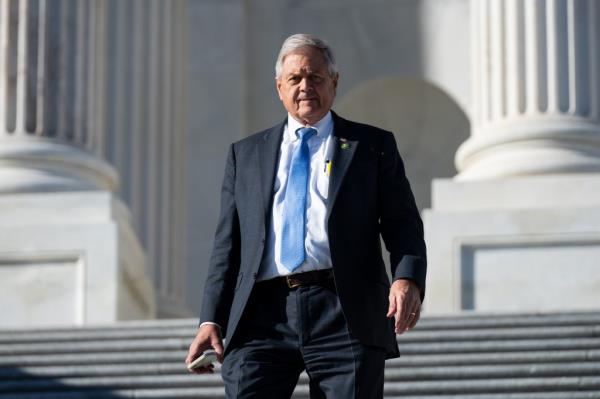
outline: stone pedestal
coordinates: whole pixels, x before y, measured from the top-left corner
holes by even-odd
[[[428,313],[444,313],[468,310],[492,312],[505,311],[546,311],[584,309],[598,309],[600,301],[600,83],[598,72],[600,49],[599,9],[596,1],[561,1],[472,0],[471,5],[472,24],[473,98],[471,138],[459,148],[456,157],[459,173],[453,180],[439,180],[433,182],[432,209],[425,212],[425,224],[430,264],[426,308]]]
[[[449,313],[467,310],[490,312],[525,312],[599,309],[600,300],[600,174],[581,174],[562,176],[530,176],[472,182],[458,182],[450,180],[438,180],[433,183],[433,208],[424,213],[429,260],[427,296],[425,306],[428,313]]]
[[[152,318],[155,313],[154,295],[152,286],[144,271],[144,254],[131,227],[129,211],[112,193],[99,191],[90,192],[6,194],[0,196],[0,288],[3,294],[0,301],[1,327],[65,325],[75,324],[104,323],[120,320]]]

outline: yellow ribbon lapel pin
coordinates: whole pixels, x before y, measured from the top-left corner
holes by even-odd
[[[350,148],[351,147],[350,143],[348,143],[347,139],[343,138],[340,138],[340,148],[344,150],[346,150]]]

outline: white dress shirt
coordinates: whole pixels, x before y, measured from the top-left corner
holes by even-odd
[[[331,160],[332,148],[331,144],[333,127],[333,120],[330,112],[312,127],[318,132],[307,141],[309,149],[310,159],[309,181],[307,197],[305,251],[306,257],[304,262],[291,273],[281,262],[281,233],[283,209],[285,199],[287,182],[293,151],[301,142],[295,133],[297,129],[305,127],[288,114],[287,124],[284,129],[274,187],[274,194],[271,218],[265,246],[265,252],[262,260],[257,279],[259,281],[294,273],[299,273],[311,270],[331,268],[331,259],[326,222],[326,217],[329,183],[329,169],[326,164]]]

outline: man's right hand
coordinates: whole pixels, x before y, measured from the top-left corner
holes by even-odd
[[[206,324],[199,327],[197,334],[190,346],[185,363],[189,364],[202,355],[202,353],[208,349],[214,349],[217,355],[218,361],[222,363],[223,359],[223,344],[220,329],[217,325],[210,324]],[[211,363],[210,365],[190,370],[190,372],[198,374],[213,373],[214,366]]]

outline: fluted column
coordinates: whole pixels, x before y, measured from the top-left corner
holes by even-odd
[[[117,172],[102,159],[104,144],[105,64],[105,2],[101,0],[1,0],[0,8],[0,193],[99,189],[114,190],[117,185]]]
[[[471,0],[472,28],[472,136],[459,149],[456,155],[458,179],[468,180],[519,175],[600,172],[600,3],[596,0]]]
[[[107,0],[107,51],[109,62],[107,72],[106,158],[117,168],[121,182],[119,194],[131,208],[134,224],[147,255],[146,268],[154,283],[158,315],[163,318],[190,315],[185,304],[185,234],[185,181],[186,149],[185,144],[186,92],[186,4],[186,0]]]

